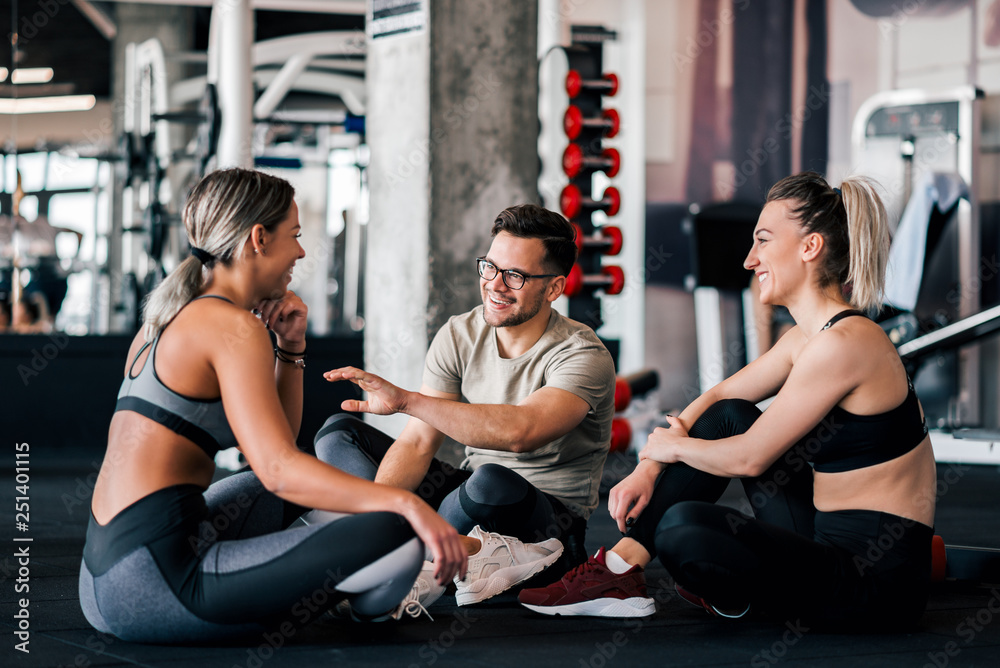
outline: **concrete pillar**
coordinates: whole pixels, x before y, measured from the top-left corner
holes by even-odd
[[[513,204],[538,201],[537,112],[537,2],[521,0],[429,0],[422,5],[423,17],[408,24],[419,26],[407,32],[381,36],[369,18],[367,139],[371,147],[371,202],[366,273],[365,350],[366,367],[411,390],[420,386],[425,352],[430,339],[449,316],[466,311],[480,301],[473,259],[488,250],[490,225],[501,209]],[[406,418],[378,422],[379,427],[396,433]]]

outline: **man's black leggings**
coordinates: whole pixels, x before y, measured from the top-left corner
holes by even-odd
[[[539,490],[517,473],[497,464],[486,464],[473,471],[458,469],[435,458],[415,492],[433,507],[461,533],[467,534],[477,524],[485,530],[512,536],[527,542],[539,542],[556,536],[566,544],[569,535],[578,535],[581,549],[585,522],[554,497]],[[374,480],[379,465],[394,440],[386,434],[350,414],[337,414],[328,419],[317,435],[314,443],[317,456],[322,460],[358,477]]]
[[[810,627],[889,629],[910,627],[922,616],[929,589],[932,528],[907,518],[869,510],[817,512],[812,502],[812,471],[801,454],[808,444],[798,443],[761,476],[742,480],[756,519],[715,504],[729,481],[680,464],[669,465],[658,481],[652,499],[628,534],[660,559],[679,584],[720,608],[742,609],[747,607]],[[713,440],[745,432],[761,412],[751,403],[740,400],[726,400],[711,406],[696,422],[689,433],[692,437]]]

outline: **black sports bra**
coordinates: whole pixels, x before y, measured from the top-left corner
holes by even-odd
[[[826,473],[843,472],[867,467],[886,462],[910,452],[922,443],[928,432],[912,383],[908,382],[908,394],[900,405],[884,413],[873,415],[857,415],[835,406],[821,422],[801,441],[812,455],[811,462],[816,471]],[[822,329],[825,330],[841,319],[855,315],[864,316],[860,311],[846,310],[835,315]]]

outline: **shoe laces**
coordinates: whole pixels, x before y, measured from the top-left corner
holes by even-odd
[[[567,582],[571,582],[578,577],[596,570],[596,564],[591,558],[588,561],[581,564],[567,573],[564,578]]]
[[[497,533],[492,535],[496,536],[506,548],[513,562],[517,563],[516,555],[513,549],[509,543],[506,537]]]
[[[432,622],[435,621],[433,617],[422,603],[418,600],[414,599],[414,600],[407,602],[404,606],[401,612],[406,614],[413,618],[419,618],[420,614],[425,614]]]
[[[490,537],[499,540],[506,548],[511,559],[515,564],[518,563],[515,551],[514,550],[504,535],[494,532],[484,532]],[[483,546],[485,549],[485,541],[483,541]]]

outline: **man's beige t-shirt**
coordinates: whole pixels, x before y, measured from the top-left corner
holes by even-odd
[[[426,359],[423,383],[439,391],[460,395],[462,400],[472,404],[518,404],[541,387],[554,387],[570,392],[586,401],[590,408],[582,422],[565,435],[531,452],[517,453],[467,447],[462,469],[473,470],[486,463],[497,463],[517,472],[538,489],[555,497],[580,516],[587,518],[597,506],[600,480],[609,448],[614,405],[615,371],[611,355],[590,328],[553,311],[545,333],[528,352],[514,359],[500,358],[495,329],[485,323],[480,305],[468,313],[450,318],[433,340]]]

